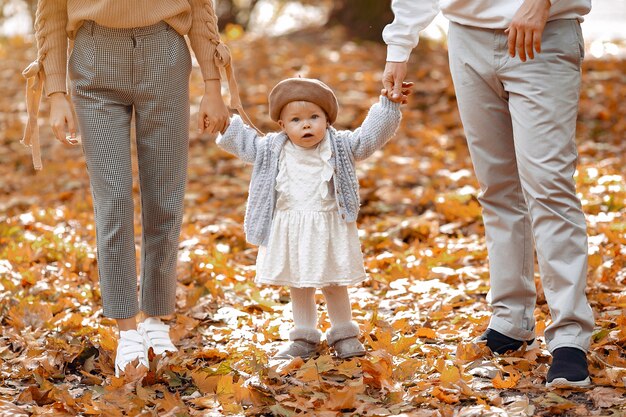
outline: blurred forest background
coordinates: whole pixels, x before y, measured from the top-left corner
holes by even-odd
[[[469,342],[488,326],[488,265],[478,193],[449,74],[445,38],[446,20],[438,17],[410,59],[408,79],[415,82],[414,93],[404,110],[399,133],[385,148],[358,166],[362,206],[358,221],[369,280],[351,290],[353,310],[369,353],[366,357],[341,362],[326,354],[310,360],[277,365],[267,360],[290,331],[290,302],[286,289],[258,287],[253,283],[256,248],[245,243],[242,223],[251,168],[219,150],[210,136],[199,136],[193,128],[203,86],[197,66],[192,72],[190,165],[179,257],[177,312],[169,321],[179,353],[153,360],[150,371],[114,378],[113,367],[116,339],[112,321],[102,316],[95,251],[95,235],[89,183],[80,147],[65,147],[56,142],[48,125],[48,103],[44,99],[40,118],[44,171],[34,172],[28,150],[19,144],[26,121],[23,70],[37,55],[30,24],[36,1],[0,0],[0,264],[0,416],[313,416],[626,416],[626,24],[626,0],[594,0],[594,9],[583,24],[586,46],[577,137],[580,160],[575,179],[589,226],[589,263],[588,294],[597,321],[588,358],[595,388],[585,392],[544,390],[550,357],[543,343],[539,349],[499,358]],[[379,34],[392,17],[387,0],[296,1],[274,0],[218,0],[217,6],[223,38],[231,49],[245,109],[263,131],[277,130],[267,115],[267,94],[277,81],[295,75],[320,78],[336,90],[340,105],[337,128],[356,128],[379,95],[386,51]],[[539,340],[551,319],[537,272],[538,303],[535,313]],[[329,327],[322,296],[318,297],[322,331]],[[139,198],[135,199],[137,251],[140,245]]]

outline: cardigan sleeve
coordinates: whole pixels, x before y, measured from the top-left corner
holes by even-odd
[[[217,16],[213,4],[213,0],[189,0],[191,5],[192,17],[192,23],[188,35],[193,50],[200,67],[204,80],[220,79],[220,74],[219,69],[215,61],[216,58],[225,62],[229,61],[229,56],[218,56],[224,54],[228,55],[228,49],[221,44],[217,23]]]
[[[40,68],[45,76],[44,87],[46,95],[50,95],[56,92],[61,92],[66,93],[67,46],[68,42],[66,28],[68,19],[67,10],[67,0],[41,0],[38,4],[36,12],[35,25],[35,34],[38,50],[37,59]]]
[[[361,126],[352,132],[348,131],[340,132],[348,141],[354,157],[357,161],[365,159],[383,146],[392,138],[399,126],[401,118],[400,104],[391,101],[382,95],[379,101],[372,106]]]
[[[227,152],[236,156],[245,162],[250,163],[254,163],[258,152],[260,141],[264,139],[259,137],[256,130],[246,125],[242,120],[240,116],[236,115],[231,118],[230,124],[225,132],[217,137],[216,142],[218,146]]]

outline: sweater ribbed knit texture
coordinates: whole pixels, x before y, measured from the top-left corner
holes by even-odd
[[[37,9],[35,24],[35,34],[38,46],[38,60],[45,74],[44,88],[47,95],[57,92],[66,92],[67,40],[74,38],[77,31],[85,20],[91,20],[102,26],[117,28],[131,28],[149,26],[163,20],[181,35],[188,35],[191,45],[201,69],[204,80],[221,78],[214,60],[217,46],[220,42],[216,15],[211,0],[40,0]]]
[[[266,245],[269,235],[276,199],[275,189],[280,153],[288,137],[284,132],[274,132],[260,138],[256,131],[243,123],[239,116],[233,116],[229,127],[223,135],[218,136],[217,141],[218,146],[248,163],[254,164],[250,184],[244,224],[247,242],[256,245]],[[333,154],[330,161],[334,169],[333,177],[339,214],[345,222],[356,222],[360,204],[358,179],[356,175],[355,162],[365,159],[386,144],[395,133],[401,120],[401,115],[398,104],[381,97],[379,102],[372,106],[362,125],[354,131],[339,131],[329,126],[329,134]]]

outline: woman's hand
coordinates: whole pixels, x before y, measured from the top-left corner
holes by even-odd
[[[201,134],[205,132],[212,133],[224,132],[229,124],[229,113],[221,95],[221,86],[219,80],[207,80],[205,83],[205,91],[200,106],[198,118],[198,132]]]
[[[79,140],[76,134],[76,130],[74,118],[70,102],[66,98],[65,93],[59,92],[50,95],[50,122],[54,135],[58,141],[64,144],[75,145],[79,144]],[[69,130],[69,135],[65,134]]]

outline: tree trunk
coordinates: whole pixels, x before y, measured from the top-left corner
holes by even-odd
[[[339,24],[345,27],[351,35],[362,39],[373,40],[382,40],[382,29],[393,20],[393,15],[390,4],[390,0],[335,0],[333,5],[328,24],[333,25]]]
[[[239,2],[231,0],[218,0],[216,8],[216,13],[218,17],[218,28],[222,32],[228,23],[241,25],[244,29],[248,28],[251,13],[258,2],[258,0],[250,0],[244,5]]]

